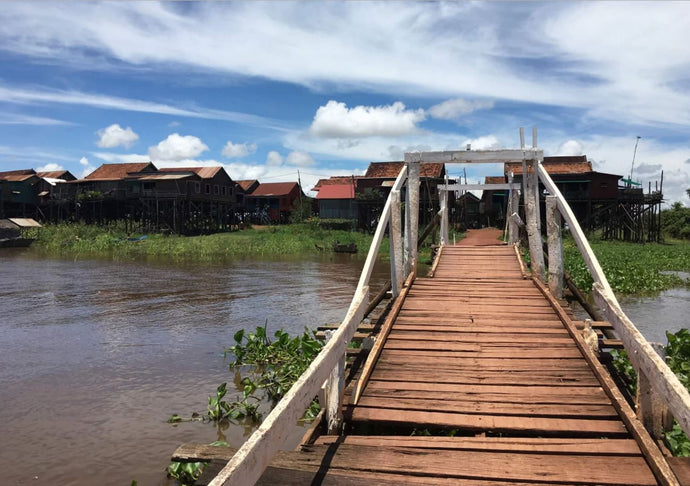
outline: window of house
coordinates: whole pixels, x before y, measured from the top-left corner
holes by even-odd
[[[195,193],[197,193],[197,194],[201,192],[201,186],[199,182],[195,182],[194,185]]]
[[[216,185],[214,185],[214,195],[218,195],[219,193],[219,187],[216,183]]]
[[[226,186],[222,186],[221,191],[222,196],[226,196],[227,194],[227,188]]]
[[[207,194],[211,194],[211,185],[209,184],[205,184],[205,193]]]

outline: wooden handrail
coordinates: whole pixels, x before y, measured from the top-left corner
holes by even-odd
[[[248,485],[255,484],[259,479],[275,454],[280,448],[296,423],[323,386],[324,382],[328,382],[327,391],[326,415],[340,412],[340,398],[342,391],[342,375],[346,349],[363,318],[368,305],[369,282],[391,213],[391,200],[390,195],[385,204],[380,218],[356,289],[345,318],[314,360],[257,429],[209,484],[213,486],[219,486],[227,484]],[[406,179],[408,169],[404,166],[391,189],[399,193]]]
[[[630,359],[638,374],[639,385],[650,387],[667,406],[672,414],[686,434],[690,435],[690,394],[663,360],[622,310],[608,281],[577,220],[567,202],[543,166],[538,164],[538,174],[547,191],[556,198],[558,209],[567,224],[594,281],[593,292],[597,304],[622,341]],[[644,417],[652,413],[646,408],[652,407],[653,400],[647,398],[638,401],[638,416]],[[657,436],[659,431],[650,430],[653,436]]]

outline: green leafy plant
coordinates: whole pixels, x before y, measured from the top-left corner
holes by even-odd
[[[629,392],[633,397],[636,395],[637,387],[637,374],[629,359],[626,350],[611,350],[612,364],[618,373],[623,379]]]
[[[168,477],[175,479],[183,485],[193,485],[200,476],[207,463],[202,462],[178,462],[172,461],[166,469]]]

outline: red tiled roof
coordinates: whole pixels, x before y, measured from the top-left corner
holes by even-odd
[[[116,180],[123,179],[130,173],[135,173],[143,171],[145,169],[152,168],[155,172],[156,168],[151,162],[143,162],[140,163],[104,164],[88,175],[83,179],[94,180]]]
[[[316,199],[322,200],[323,199],[355,199],[355,193],[354,188],[352,184],[341,184],[339,185],[327,185],[321,188],[316,195]]]
[[[505,183],[505,177],[503,176],[486,176],[485,179],[485,184],[500,184]]]
[[[235,181],[242,189],[245,192],[251,189],[252,186],[259,183],[259,181],[257,180],[238,180],[240,181]]]
[[[22,169],[20,170],[16,170],[0,172],[0,179],[7,181],[15,182],[19,182],[24,181],[37,176],[36,172],[32,169]]]
[[[224,170],[222,166],[215,166],[211,167],[183,167],[165,168],[160,170],[164,171],[185,172],[193,172],[200,176],[203,179],[210,179],[214,177],[219,171]]]
[[[319,191],[322,186],[333,185],[339,185],[348,184],[352,185],[353,180],[355,181],[363,177],[361,176],[347,175],[349,176],[332,176],[327,179],[320,179],[312,189],[312,191]]]
[[[581,174],[588,173],[593,171],[591,162],[587,160],[586,156],[560,156],[544,157],[542,165],[550,175],[563,174]],[[522,173],[522,163],[506,163],[504,169],[505,175],[512,171],[516,176]]]
[[[364,177],[371,178],[396,178],[404,165],[404,162],[371,162]],[[444,165],[443,163],[420,163],[420,177],[431,178],[439,178],[443,177]]]
[[[279,182],[277,183],[261,183],[254,191],[250,196],[280,196],[289,195],[292,190],[296,187],[298,187],[298,182]]]

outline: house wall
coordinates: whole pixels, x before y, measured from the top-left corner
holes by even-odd
[[[357,204],[356,200],[350,199],[324,199],[318,201],[319,205],[319,217],[324,218],[356,219],[358,214]]]

